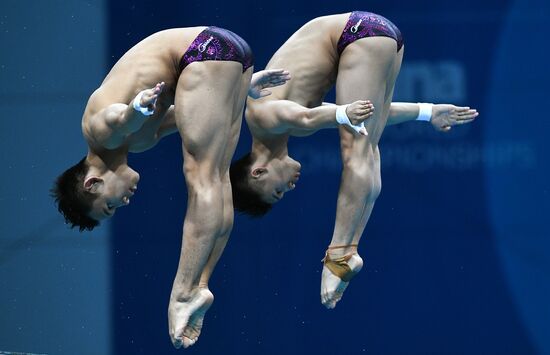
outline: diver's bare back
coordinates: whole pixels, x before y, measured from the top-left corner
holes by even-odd
[[[291,73],[292,79],[283,86],[272,89],[273,94],[262,100],[271,100],[275,99],[290,100],[309,108],[319,106],[322,102],[325,95],[335,83],[338,67],[339,56],[337,52],[337,44],[349,17],[349,13],[344,13],[316,18],[303,26],[286,41],[273,56],[267,65],[266,69],[283,68]]]
[[[282,86],[271,88],[272,94],[257,100],[248,99],[247,104],[246,119],[255,141],[261,141],[273,147],[286,145],[289,136],[307,136],[316,132],[302,129],[293,129],[284,133],[266,128],[263,105],[276,100],[289,100],[308,108],[320,106],[325,95],[335,83],[338,67],[339,56],[337,52],[337,44],[348,19],[349,13],[320,17],[308,22],[294,33],[275,53],[267,65],[266,69],[282,68],[290,72],[292,79]]]
[[[124,54],[117,62],[105,78],[100,87],[91,95],[83,115],[83,132],[89,142],[90,141],[85,128],[89,119],[93,119],[93,115],[112,104],[119,103],[128,104],[142,90],[153,87],[160,82],[165,82],[165,87],[156,104],[155,113],[149,117],[140,130],[127,137],[127,144],[130,151],[139,150],[144,142],[153,140],[156,133],[168,108],[173,104],[177,81],[180,73],[179,68],[181,57],[192,42],[205,27],[192,27],[171,29],[158,32],[142,40]]]

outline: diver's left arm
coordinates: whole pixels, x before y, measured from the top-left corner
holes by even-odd
[[[438,130],[446,132],[450,130],[452,126],[468,123],[472,122],[479,114],[476,109],[468,107],[462,107],[449,104],[429,104],[430,112],[422,112],[425,118],[424,121],[428,121],[432,123],[433,127]],[[421,115],[421,104],[415,103],[392,102],[390,108],[388,119],[386,125],[393,125],[418,120]],[[330,106],[335,104],[323,101],[322,106]]]

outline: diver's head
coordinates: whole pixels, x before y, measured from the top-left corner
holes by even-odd
[[[267,213],[271,209],[272,205],[282,199],[286,192],[294,189],[300,175],[300,163],[287,156],[282,159],[272,159],[262,164],[258,164],[249,153],[231,165],[230,172],[233,194],[233,200],[234,206],[237,210],[253,216],[261,216]]]

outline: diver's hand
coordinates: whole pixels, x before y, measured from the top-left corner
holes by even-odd
[[[143,91],[140,97],[140,101],[136,103],[140,106],[138,107],[146,108],[150,112],[154,112],[156,108],[156,103],[158,98],[163,91],[165,86],[165,82],[159,82],[152,88],[147,89]]]
[[[266,89],[283,85],[291,78],[290,74],[287,70],[281,69],[272,69],[268,70],[264,70],[257,72],[252,75],[248,96],[256,99],[270,95],[271,91]]]
[[[373,115],[374,111],[374,105],[368,100],[360,100],[352,103],[347,106],[346,110],[346,114],[353,125],[357,126],[364,122],[367,119]]]
[[[435,104],[432,108],[432,117],[430,121],[436,130],[447,132],[455,125],[460,125],[472,122],[479,114],[476,109],[472,109],[469,107],[460,107],[450,104]]]
[[[354,131],[364,136],[368,135],[365,125],[364,121],[372,115],[374,111],[374,107],[370,101],[366,100],[359,100],[347,105],[338,106],[336,113],[336,120],[339,124],[344,125],[348,127]],[[345,112],[343,111],[345,106]]]

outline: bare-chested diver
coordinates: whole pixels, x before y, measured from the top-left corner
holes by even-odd
[[[379,140],[386,125],[419,119],[429,120],[437,130],[448,131],[452,126],[471,122],[479,114],[473,109],[451,105],[425,105],[402,103],[391,103],[396,78],[400,69],[404,49],[402,36],[398,28],[382,16],[366,12],[355,12],[315,18],[297,31],[281,46],[268,63],[267,68],[284,68],[291,73],[293,79],[284,86],[274,89],[271,96],[258,100],[249,100],[245,114],[246,120],[253,137],[251,152],[232,165],[230,171],[235,207],[245,213],[258,216],[264,214],[288,191],[294,188],[300,174],[300,164],[288,156],[287,143],[290,136],[307,136],[320,129],[340,126],[341,148],[343,167],[334,232],[324,259],[321,286],[321,301],[328,308],[333,308],[340,299],[351,278],[361,269],[363,262],[357,251],[358,244],[381,188]],[[357,102],[347,106],[354,101],[369,99],[374,105],[374,114],[365,122],[368,137],[358,133],[361,128],[350,129],[345,113],[357,108]],[[324,104],[322,99],[334,84],[336,88],[336,105]]]
[[[242,113],[247,93],[256,98],[270,94],[266,88],[283,84],[288,78],[288,73],[282,70],[264,71],[253,75],[253,56],[247,43],[237,35],[225,29],[213,27],[195,27],[165,30],[149,36],[127,51],[114,66],[99,87],[90,97],[82,119],[82,132],[88,145],[88,153],[80,162],[66,171],[58,178],[52,191],[61,213],[72,227],[91,230],[103,219],[111,217],[119,207],[128,205],[137,188],[139,174],[127,165],[127,153],[141,152],[151,148],[166,135],[179,131],[183,141],[184,173],[188,194],[188,204],[183,229],[183,238],[179,264],[171,294],[168,312],[170,338],[177,348],[194,344],[200,334],[205,313],[213,301],[213,296],[208,287],[208,280],[226,244],[233,225],[233,205],[228,169],[240,132]]]

